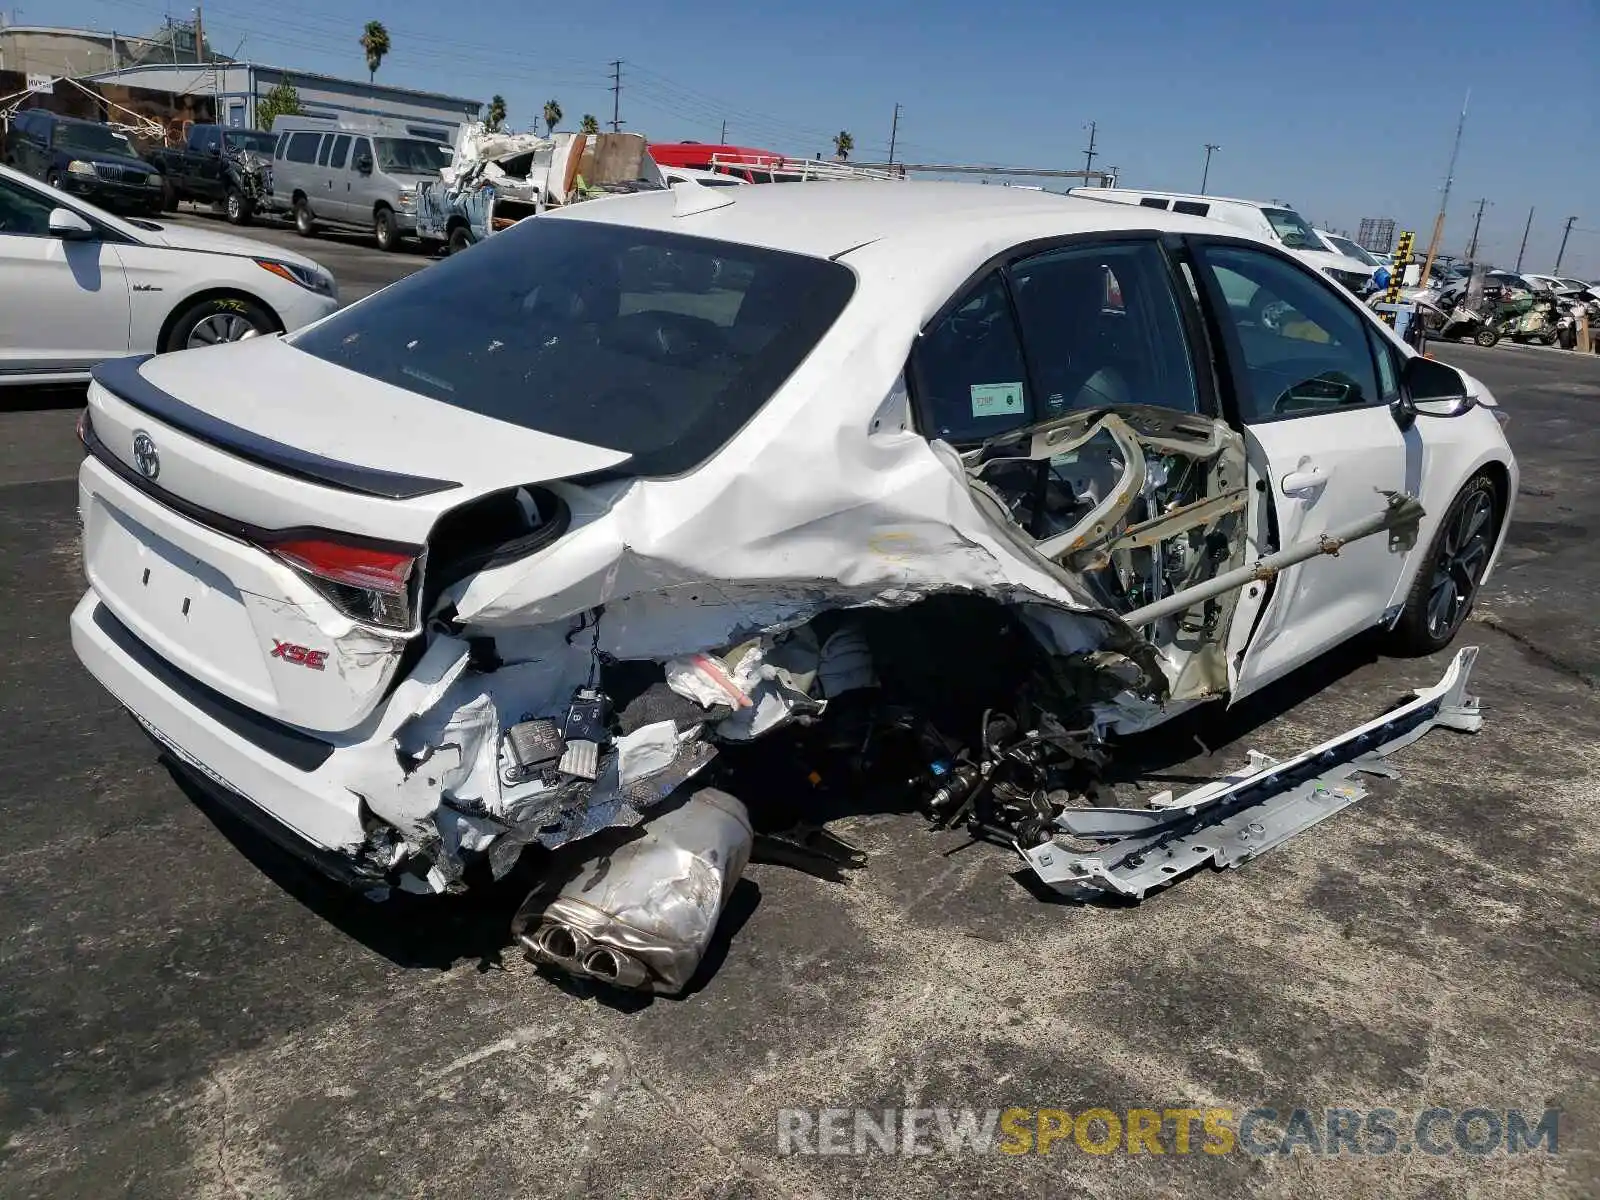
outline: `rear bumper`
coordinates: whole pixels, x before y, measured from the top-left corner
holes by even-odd
[[[333,776],[337,749],[291,727],[254,720],[242,706],[231,710],[223,699],[160,660],[112,617],[91,589],[79,603],[71,619],[72,648],[88,670],[172,755],[206,780],[210,790],[262,832],[334,876],[353,881],[364,876],[352,855],[365,839],[359,799]],[[293,766],[287,755],[310,769]]]

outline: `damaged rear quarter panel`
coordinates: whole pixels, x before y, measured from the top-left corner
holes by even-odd
[[[575,502],[574,528],[561,542],[526,560],[482,572],[450,591],[460,623],[487,631],[559,620],[602,605],[615,606],[615,629],[629,629],[628,656],[646,650],[651,657],[724,645],[739,632],[845,605],[905,603],[935,592],[962,588],[1002,599],[1027,597],[1082,611],[1098,605],[1012,543],[974,503],[956,457],[909,430],[873,421],[900,382],[906,353],[921,321],[890,279],[863,277],[846,313],[772,399],[725,449],[686,477],[635,480],[586,522]],[[628,614],[647,597],[665,598],[674,609],[701,612],[665,645]],[[887,314],[879,321],[862,321],[861,311]]]

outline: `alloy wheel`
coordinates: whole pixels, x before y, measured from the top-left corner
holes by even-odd
[[[1443,539],[1432,571],[1426,615],[1428,634],[1435,639],[1446,638],[1459,624],[1471,602],[1490,555],[1493,535],[1493,501],[1487,490],[1480,489],[1472,492],[1452,521]]]
[[[259,336],[260,332],[248,318],[239,314],[223,312],[209,315],[201,319],[190,332],[186,345],[190,348],[236,342]]]

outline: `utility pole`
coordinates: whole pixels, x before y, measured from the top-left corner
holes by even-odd
[[[1205,195],[1207,186],[1209,171],[1209,165],[1213,153],[1221,148],[1219,144],[1204,143],[1205,157],[1202,181],[1200,189],[1200,195]]]
[[[1475,263],[1478,249],[1478,241],[1481,222],[1485,208],[1489,202],[1485,199],[1481,198],[1478,203],[1478,207],[1471,237],[1466,252],[1466,258],[1469,263]]]
[[[1435,260],[1446,217],[1447,206],[1460,146],[1470,95],[1470,88],[1464,100],[1453,145],[1440,205],[1420,281],[1421,286],[1427,287],[1431,278],[1431,270]]]
[[[204,40],[202,7],[197,4],[195,10],[195,28],[196,62],[201,64],[205,61],[203,53]]]
[[[888,164],[891,168],[894,164],[897,137],[898,119],[901,109],[901,104],[897,102],[894,107],[891,135],[888,151]]]
[[[1523,259],[1534,213],[1534,207],[1530,205],[1530,210],[1528,216],[1523,237],[1516,262],[1515,271],[1520,272],[1522,268]]]
[[[1088,127],[1090,135],[1088,147],[1085,152],[1086,156],[1085,169],[1086,173],[1092,170],[1092,161],[1096,157],[1095,144],[1097,126],[1096,122],[1091,121]]]
[[[719,139],[719,144],[726,144],[727,121],[724,119],[721,124],[721,131]]]
[[[1552,274],[1558,274],[1568,238],[1577,217],[1570,215],[1566,222],[1561,243]]]
[[[612,132],[619,132],[621,124],[620,113],[621,69],[624,61],[619,59],[611,62],[613,82],[611,88],[614,99],[613,117],[611,121]]]

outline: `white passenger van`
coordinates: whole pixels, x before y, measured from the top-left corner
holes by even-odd
[[[1372,275],[1372,269],[1352,262],[1326,244],[1303,217],[1293,209],[1269,202],[1158,191],[1092,187],[1077,187],[1069,190],[1071,195],[1210,218],[1274,241],[1314,268],[1360,294]]]
[[[439,180],[439,171],[451,161],[451,148],[439,141],[410,134],[403,122],[379,120],[358,121],[298,116],[278,116],[272,124],[276,140],[273,168],[272,208],[292,214],[298,233],[309,238],[322,226],[372,231],[381,250],[393,250],[416,231],[416,189],[420,182]]]

